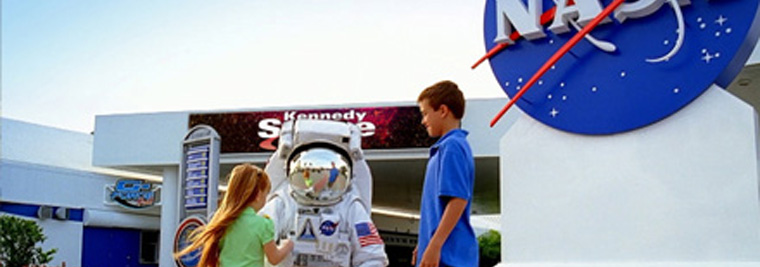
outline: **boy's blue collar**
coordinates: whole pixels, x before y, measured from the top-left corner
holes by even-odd
[[[461,135],[459,136],[465,137],[469,134],[467,131],[460,128],[455,128],[446,133],[442,136],[431,146],[431,153],[435,152],[440,145],[447,139],[452,136],[457,135]]]

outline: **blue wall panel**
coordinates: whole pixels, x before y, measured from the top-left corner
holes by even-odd
[[[84,227],[83,236],[82,263],[83,267],[119,266],[128,267],[156,267],[158,264],[139,264],[140,235],[140,230],[116,228]]]

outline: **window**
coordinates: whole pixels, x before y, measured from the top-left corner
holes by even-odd
[[[139,263],[142,264],[158,264],[159,260],[159,237],[160,239],[159,231],[140,231],[140,240]]]

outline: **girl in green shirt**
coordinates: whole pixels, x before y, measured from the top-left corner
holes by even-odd
[[[271,186],[268,175],[258,167],[248,164],[239,164],[231,171],[227,191],[220,206],[215,213],[208,225],[199,228],[191,237],[193,243],[175,255],[175,259],[202,246],[202,253],[198,267],[245,267],[264,266],[264,254],[272,265],[277,265],[293,248],[293,243],[289,240],[282,240],[279,248],[274,242],[274,227],[272,221],[256,214],[264,205]]]

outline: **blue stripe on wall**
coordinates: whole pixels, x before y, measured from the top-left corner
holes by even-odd
[[[38,218],[38,211],[42,205],[34,204],[17,203],[11,202],[0,201],[0,212],[3,212],[16,215],[34,218]],[[80,222],[83,222],[84,209],[68,208],[69,212],[68,220]],[[53,215],[59,209],[64,207],[52,207],[53,211]]]

